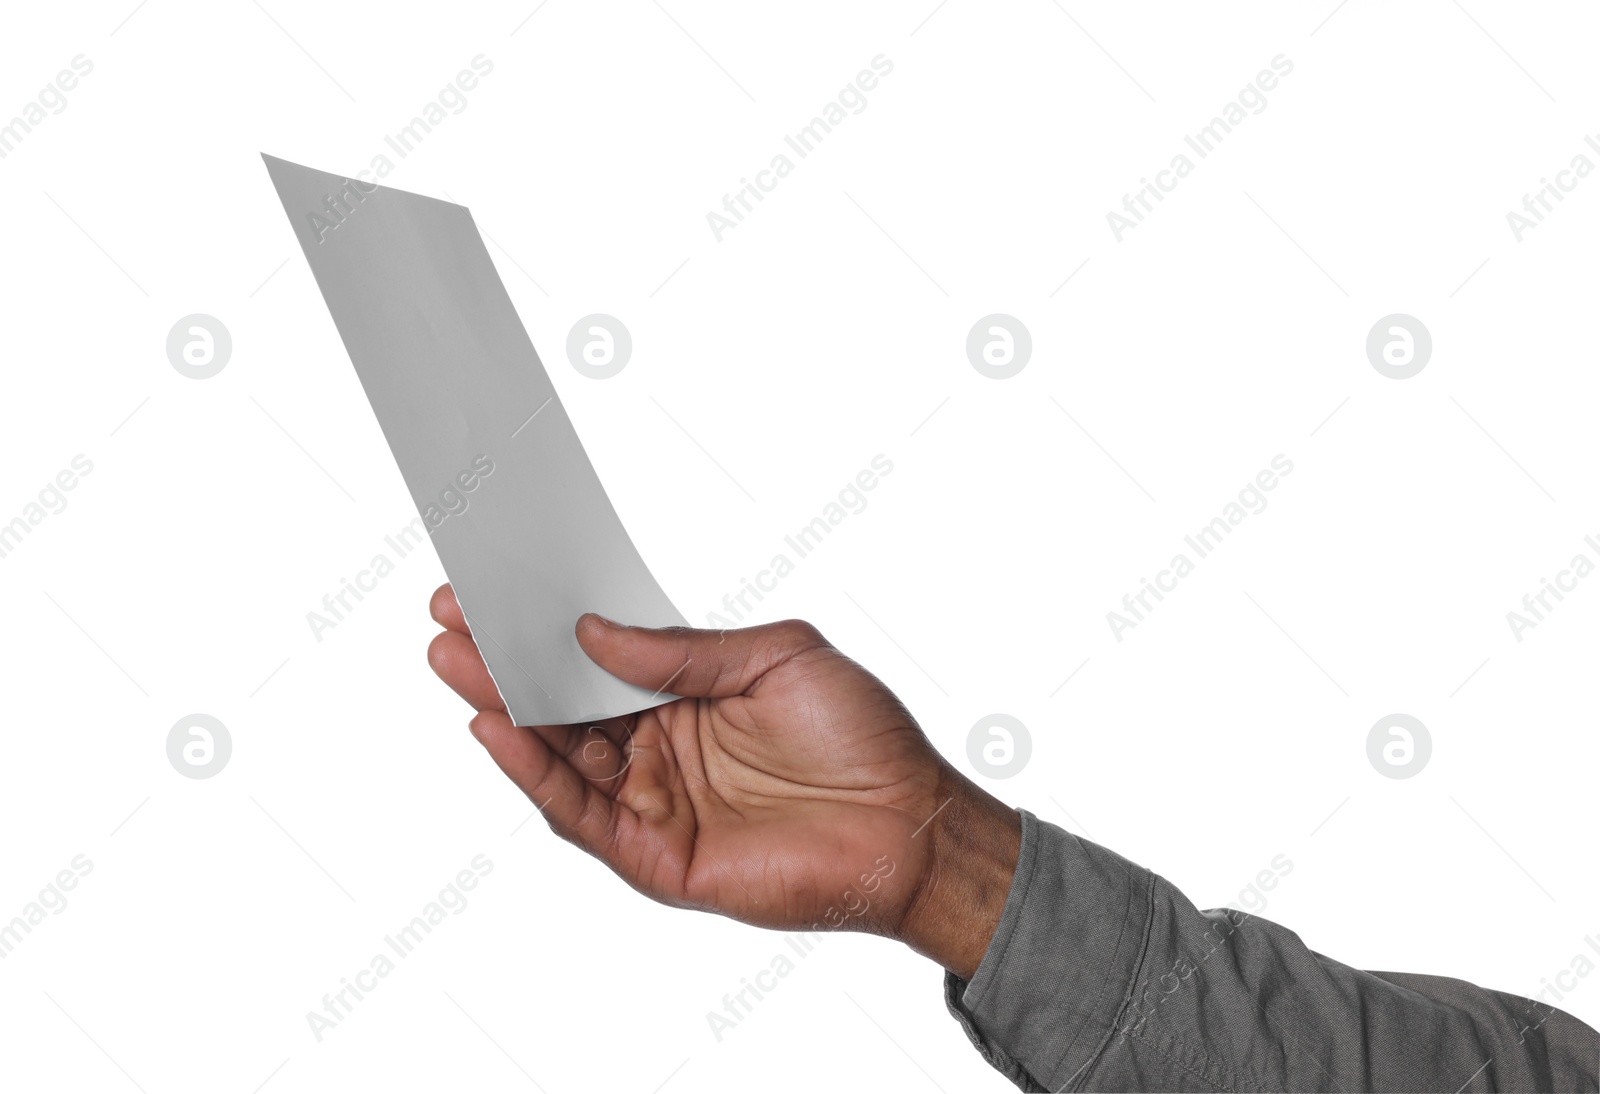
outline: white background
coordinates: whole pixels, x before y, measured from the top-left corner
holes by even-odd
[[[13,9],[0,42],[0,119],[21,108],[79,53],[94,71],[2,161],[5,391],[0,521],[12,520],[80,453],[94,469],[1,563],[7,708],[0,790],[0,919],[16,915],[79,853],[94,867],[0,965],[1,1073],[18,1088],[186,1090],[726,1090],[1005,1089],[942,1008],[939,969],[888,942],[832,935],[719,1044],[705,1018],[783,947],[781,935],[650,904],[548,831],[465,731],[468,710],[426,668],[427,596],[444,578],[430,550],[411,555],[319,643],[305,619],[415,514],[257,153],[352,175],[388,151],[386,184],[467,203],[621,515],[664,589],[699,623],[881,452],[895,470],[751,618],[808,618],[902,695],[940,749],[965,767],[968,729],[994,711],[1030,727],[1032,762],[990,790],[1158,870],[1207,908],[1232,902],[1279,853],[1294,863],[1263,911],[1323,952],[1360,967],[1448,974],[1527,995],[1566,969],[1600,928],[1592,804],[1600,758],[1592,701],[1600,577],[1587,580],[1518,643],[1505,617],[1598,534],[1593,316],[1600,179],[1589,177],[1519,243],[1505,217],[1600,132],[1592,7],[1509,3],[1130,5],[1067,2],[720,5],[687,0],[417,6],[127,1]],[[470,899],[319,1044],[305,1019],[478,853],[495,864]],[[1281,452],[1295,471],[1145,622],[1116,641],[1105,618]],[[1294,71],[1143,223],[1117,242],[1105,218],[1280,53]],[[880,53],[894,71],[739,227],[717,241],[705,218]],[[567,329],[592,311],[619,316],[634,335],[634,358],[616,379],[592,381],[564,361]],[[984,379],[964,356],[968,328],[994,311],[1026,323],[1035,352],[1016,379]],[[1415,379],[1386,379],[1365,358],[1367,330],[1396,311],[1424,321],[1435,352]],[[195,382],[168,365],[167,330],[193,312],[225,322],[235,347],[220,376]],[[215,778],[181,778],[165,755],[168,728],[193,711],[226,723],[234,754]],[[1428,725],[1433,759],[1415,778],[1386,779],[1367,760],[1368,728],[1393,711]],[[495,67],[404,160],[384,143],[480,53]],[[1560,1005],[1600,1022],[1600,976],[1588,977]]]

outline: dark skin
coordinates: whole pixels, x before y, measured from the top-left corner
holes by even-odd
[[[635,889],[667,905],[717,912],[757,926],[789,930],[857,929],[899,939],[968,980],[978,967],[1004,905],[1021,842],[1018,815],[946,764],[901,702],[870,673],[835,649],[810,625],[796,620],[731,631],[628,627],[588,613],[577,620],[577,640],[593,661],[626,682],[683,698],[625,717],[575,725],[516,727],[507,713],[448,584],[431,597],[431,616],[446,629],[431,642],[427,656],[434,671],[477,711],[469,728],[506,775],[537,805],[554,831],[605,863]]]

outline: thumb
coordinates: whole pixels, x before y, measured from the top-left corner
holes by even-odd
[[[722,698],[744,694],[766,673],[803,651],[828,645],[822,635],[810,623],[792,620],[735,630],[703,630],[684,627],[652,628],[626,626],[589,612],[578,619],[576,634],[581,647],[595,663],[626,682],[666,694],[685,697]]]

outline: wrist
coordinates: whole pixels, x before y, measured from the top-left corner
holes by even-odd
[[[923,872],[911,896],[894,937],[966,980],[973,978],[993,937],[1008,897],[1021,848],[1021,819],[1015,810],[986,792],[948,765],[942,765],[937,800],[943,805],[916,838],[929,840],[930,846]]]

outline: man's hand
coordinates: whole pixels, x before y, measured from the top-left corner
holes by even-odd
[[[633,887],[664,904],[714,911],[770,929],[859,929],[900,939],[967,979],[975,972],[1003,907],[1021,843],[1018,816],[944,763],[900,701],[871,674],[836,650],[808,623],[790,621],[728,632],[628,627],[586,614],[576,624],[579,644],[596,663],[627,683],[685,697],[637,714],[590,724],[514,727],[470,634],[452,589],[446,584],[431,598],[432,617],[447,629],[429,645],[429,662],[440,677],[478,711],[470,729],[509,778],[535,803],[555,831],[605,863]]]

